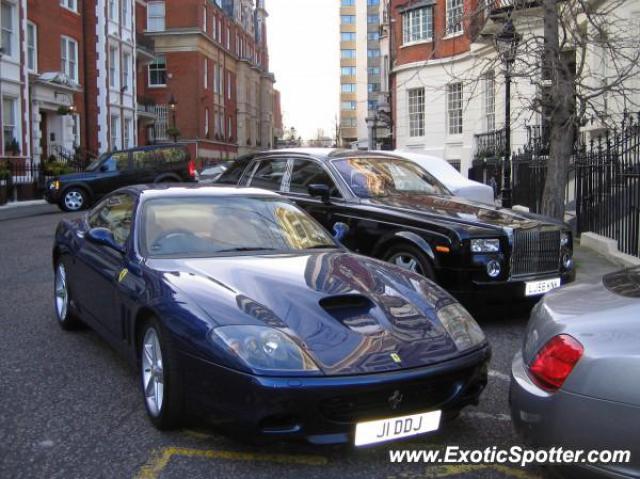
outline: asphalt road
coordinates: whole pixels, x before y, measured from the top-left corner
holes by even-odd
[[[421,449],[457,445],[466,448],[509,447],[519,442],[512,429],[507,405],[508,374],[511,357],[519,346],[526,323],[526,315],[499,313],[483,318],[481,323],[493,346],[490,381],[479,406],[467,408],[459,419],[437,435],[358,451],[349,447],[321,447],[289,442],[257,447],[237,442],[208,429],[194,427],[170,433],[156,431],[147,420],[135,372],[90,329],[70,333],[62,331],[56,324],[52,304],[52,273],[50,253],[54,229],[62,215],[49,208],[42,208],[29,217],[0,219],[0,478],[194,478],[205,477],[250,478],[372,478],[405,479],[435,477],[529,478],[541,476],[540,469],[497,466],[455,466],[441,467],[425,464],[396,464],[389,461],[389,450],[398,448]]]

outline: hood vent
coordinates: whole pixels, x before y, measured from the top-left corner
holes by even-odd
[[[371,300],[364,296],[360,295],[343,295],[339,296],[334,296],[321,299],[319,303],[322,308],[335,319],[350,329],[363,335],[370,336],[378,335],[383,333],[383,328],[376,319],[369,313],[376,307]]]

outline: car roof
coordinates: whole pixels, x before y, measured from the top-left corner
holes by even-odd
[[[201,196],[204,197],[208,196],[221,197],[225,196],[244,197],[254,196],[277,197],[281,197],[277,193],[267,190],[256,188],[248,188],[225,185],[201,185],[161,183],[162,184],[133,185],[115,191],[118,192],[130,192],[145,199],[158,198],[183,197]]]
[[[255,155],[256,157],[274,155],[281,155],[284,153],[291,153],[309,156],[321,160],[327,161],[335,159],[358,157],[381,157],[405,159],[392,151],[374,151],[331,148],[286,148],[284,149],[272,150],[260,152]]]

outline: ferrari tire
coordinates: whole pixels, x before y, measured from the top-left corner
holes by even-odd
[[[182,421],[183,397],[176,357],[176,353],[171,341],[156,318],[152,318],[143,325],[140,336],[139,352],[140,377],[144,403],[148,416],[155,427],[160,430],[171,430],[179,426]]]
[[[71,310],[71,297],[66,269],[62,260],[58,260],[55,265],[54,276],[54,307],[57,321],[61,328],[65,330],[72,330],[77,328],[79,322],[73,314]]]

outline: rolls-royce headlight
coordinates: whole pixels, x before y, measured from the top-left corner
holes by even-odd
[[[471,239],[471,251],[474,253],[495,253],[500,251],[500,239]]]
[[[296,372],[307,372],[318,371],[318,368],[310,357],[288,336],[279,330],[270,327],[249,325],[238,325],[234,326],[224,326],[216,328],[211,332],[211,337],[214,342],[220,341],[230,350],[247,366],[252,369],[267,371]]]
[[[564,231],[561,235],[560,243],[561,247],[568,247],[570,239],[570,237],[569,233],[565,232]]]
[[[459,303],[455,303],[438,310],[437,315],[439,320],[454,341],[459,351],[465,351],[481,344],[485,341],[485,336],[479,325],[467,311]]]

